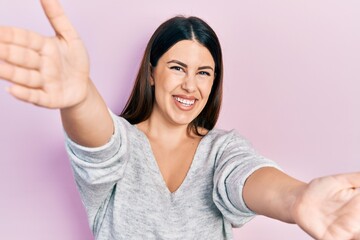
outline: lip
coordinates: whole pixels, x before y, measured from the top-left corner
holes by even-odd
[[[188,100],[195,100],[196,102],[197,98],[193,96],[181,95],[173,95],[173,97],[176,97]]]
[[[175,104],[179,109],[184,111],[188,111],[192,110],[195,106],[198,99],[193,96],[179,95],[173,95],[173,97]],[[177,98],[179,98],[190,101],[194,101],[194,103],[190,105],[186,105],[178,101]]]

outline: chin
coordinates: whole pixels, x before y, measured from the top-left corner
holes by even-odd
[[[180,116],[176,117],[174,116],[172,119],[173,122],[178,125],[187,125],[191,123],[196,117],[197,116],[193,117],[178,117]]]

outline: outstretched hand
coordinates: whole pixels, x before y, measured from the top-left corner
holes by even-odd
[[[47,17],[55,32],[55,36],[51,37],[45,37],[33,32],[13,27],[0,27],[0,78],[8,81],[12,83],[8,90],[13,96],[21,100],[41,106],[49,108],[64,108],[73,106],[83,101],[86,97],[89,84],[89,63],[86,50],[76,31],[65,14],[58,0],[41,0],[42,6]]]
[[[303,191],[296,201],[293,208],[293,216],[296,223],[306,232],[316,239],[327,240],[360,240],[360,173],[355,173],[351,174],[344,174],[320,178],[312,181]]]

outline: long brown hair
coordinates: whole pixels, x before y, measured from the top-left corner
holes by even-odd
[[[128,121],[132,124],[137,124],[149,118],[152,112],[155,98],[154,91],[154,87],[150,85],[151,66],[155,67],[160,57],[174,45],[181,40],[195,40],[207,48],[213,57],[215,64],[215,77],[209,98],[204,108],[196,118],[188,125],[188,129],[194,131],[197,135],[201,135],[199,132],[199,127],[209,130],[213,129],[218,119],[220,111],[222,99],[223,65],[221,47],[218,39],[212,28],[205,22],[201,19],[196,17],[189,17],[177,16],[168,20],[159,26],[152,36],[147,45],[132,92],[120,116],[124,117]]]

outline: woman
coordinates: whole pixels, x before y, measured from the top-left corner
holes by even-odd
[[[18,99],[44,107],[60,109],[62,121],[67,137],[67,149],[72,162],[76,181],[87,211],[92,230],[97,239],[231,239],[231,226],[242,226],[257,213],[286,222],[295,223],[316,239],[360,239],[360,195],[357,188],[360,184],[360,173],[338,175],[316,179],[307,184],[292,178],[279,170],[275,163],[256,154],[241,136],[236,133],[214,129],[221,103],[222,73],[222,62],[220,46],[215,34],[209,26],[198,18],[173,18],[163,24],[156,30],[147,47],[132,94],[121,116],[117,117],[108,110],[104,102],[89,78],[89,65],[85,48],[57,1],[53,0],[41,0],[44,10],[56,33],[55,38],[46,38],[35,33],[14,28],[0,28],[0,60],[5,62],[0,65],[0,77],[13,83],[8,92]]]

